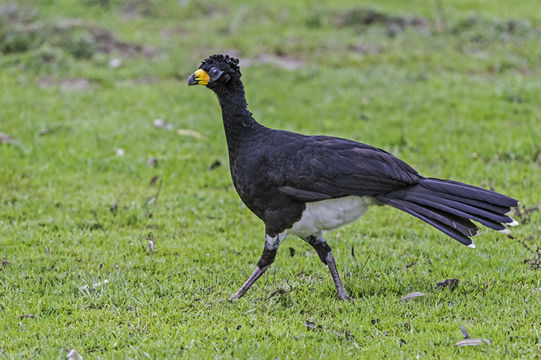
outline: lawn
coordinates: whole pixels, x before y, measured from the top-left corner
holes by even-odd
[[[541,358],[541,11],[530,1],[344,1],[266,1],[50,0],[40,2],[19,0],[0,5],[0,358],[67,358],[104,358],[300,359],[307,358]],[[290,236],[283,244],[272,267],[239,302],[226,301],[253,271],[264,244],[264,226],[240,201],[231,183],[220,109],[214,94],[202,87],[187,87],[187,79],[204,57],[223,52],[239,57],[250,110],[266,126],[305,133],[346,137],[388,150],[412,165],[425,176],[447,178],[489,188],[521,200],[514,217],[521,223],[510,236],[487,230],[474,239],[477,249],[469,249],[407,214],[391,208],[372,208],[356,223],[326,235],[352,302],[339,301],[327,269],[307,244]],[[455,346],[463,337],[461,325],[472,338],[488,340],[477,346]],[[458,285],[449,287],[435,285],[446,279],[458,279]],[[424,296],[403,300],[411,292],[422,292]]]

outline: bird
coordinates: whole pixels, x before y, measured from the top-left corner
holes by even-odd
[[[272,264],[281,244],[288,235],[297,236],[309,244],[329,270],[339,299],[352,300],[342,283],[331,248],[322,234],[355,221],[370,207],[388,205],[414,216],[468,247],[476,248],[470,237],[477,234],[479,228],[472,220],[491,229],[509,234],[509,227],[519,225],[508,213],[519,204],[517,200],[496,192],[456,181],[424,177],[404,161],[381,149],[351,140],[323,135],[307,135],[269,128],[256,121],[248,108],[238,59],[227,55],[217,54],[204,59],[198,69],[188,78],[188,85],[203,85],[214,92],[220,105],[228,152],[231,178],[235,189],[246,207],[265,223],[264,247],[255,269],[245,282],[228,300],[233,301],[241,298]]]

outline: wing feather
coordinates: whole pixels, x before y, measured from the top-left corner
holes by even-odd
[[[363,196],[376,196],[398,190],[418,183],[423,178],[409,165],[383,150],[350,140],[321,136],[303,136],[299,138],[293,137],[291,142],[284,147],[291,147],[287,153],[291,155],[285,160],[287,172],[280,174],[281,183],[279,187],[280,193],[287,195],[298,201],[309,202],[352,195]]]

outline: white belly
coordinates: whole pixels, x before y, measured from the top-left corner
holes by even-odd
[[[335,229],[354,221],[364,214],[367,209],[374,202],[370,198],[366,198],[355,196],[349,196],[341,198],[325,200],[306,204],[306,208],[302,215],[301,219],[293,225],[293,227],[286,232],[296,235],[300,237],[304,237],[316,234],[321,232]]]

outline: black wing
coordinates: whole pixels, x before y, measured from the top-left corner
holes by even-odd
[[[282,132],[281,140],[287,139],[287,145],[282,142],[281,147],[289,148],[284,153],[288,154],[287,159],[280,159],[285,162],[287,170],[271,175],[279,185],[280,193],[287,195],[298,201],[306,202],[323,200],[351,195],[364,196],[375,196],[389,193],[419,183],[423,178],[409,165],[383,150],[360,143],[344,139],[322,136],[300,136],[289,132],[290,136],[284,137]]]

